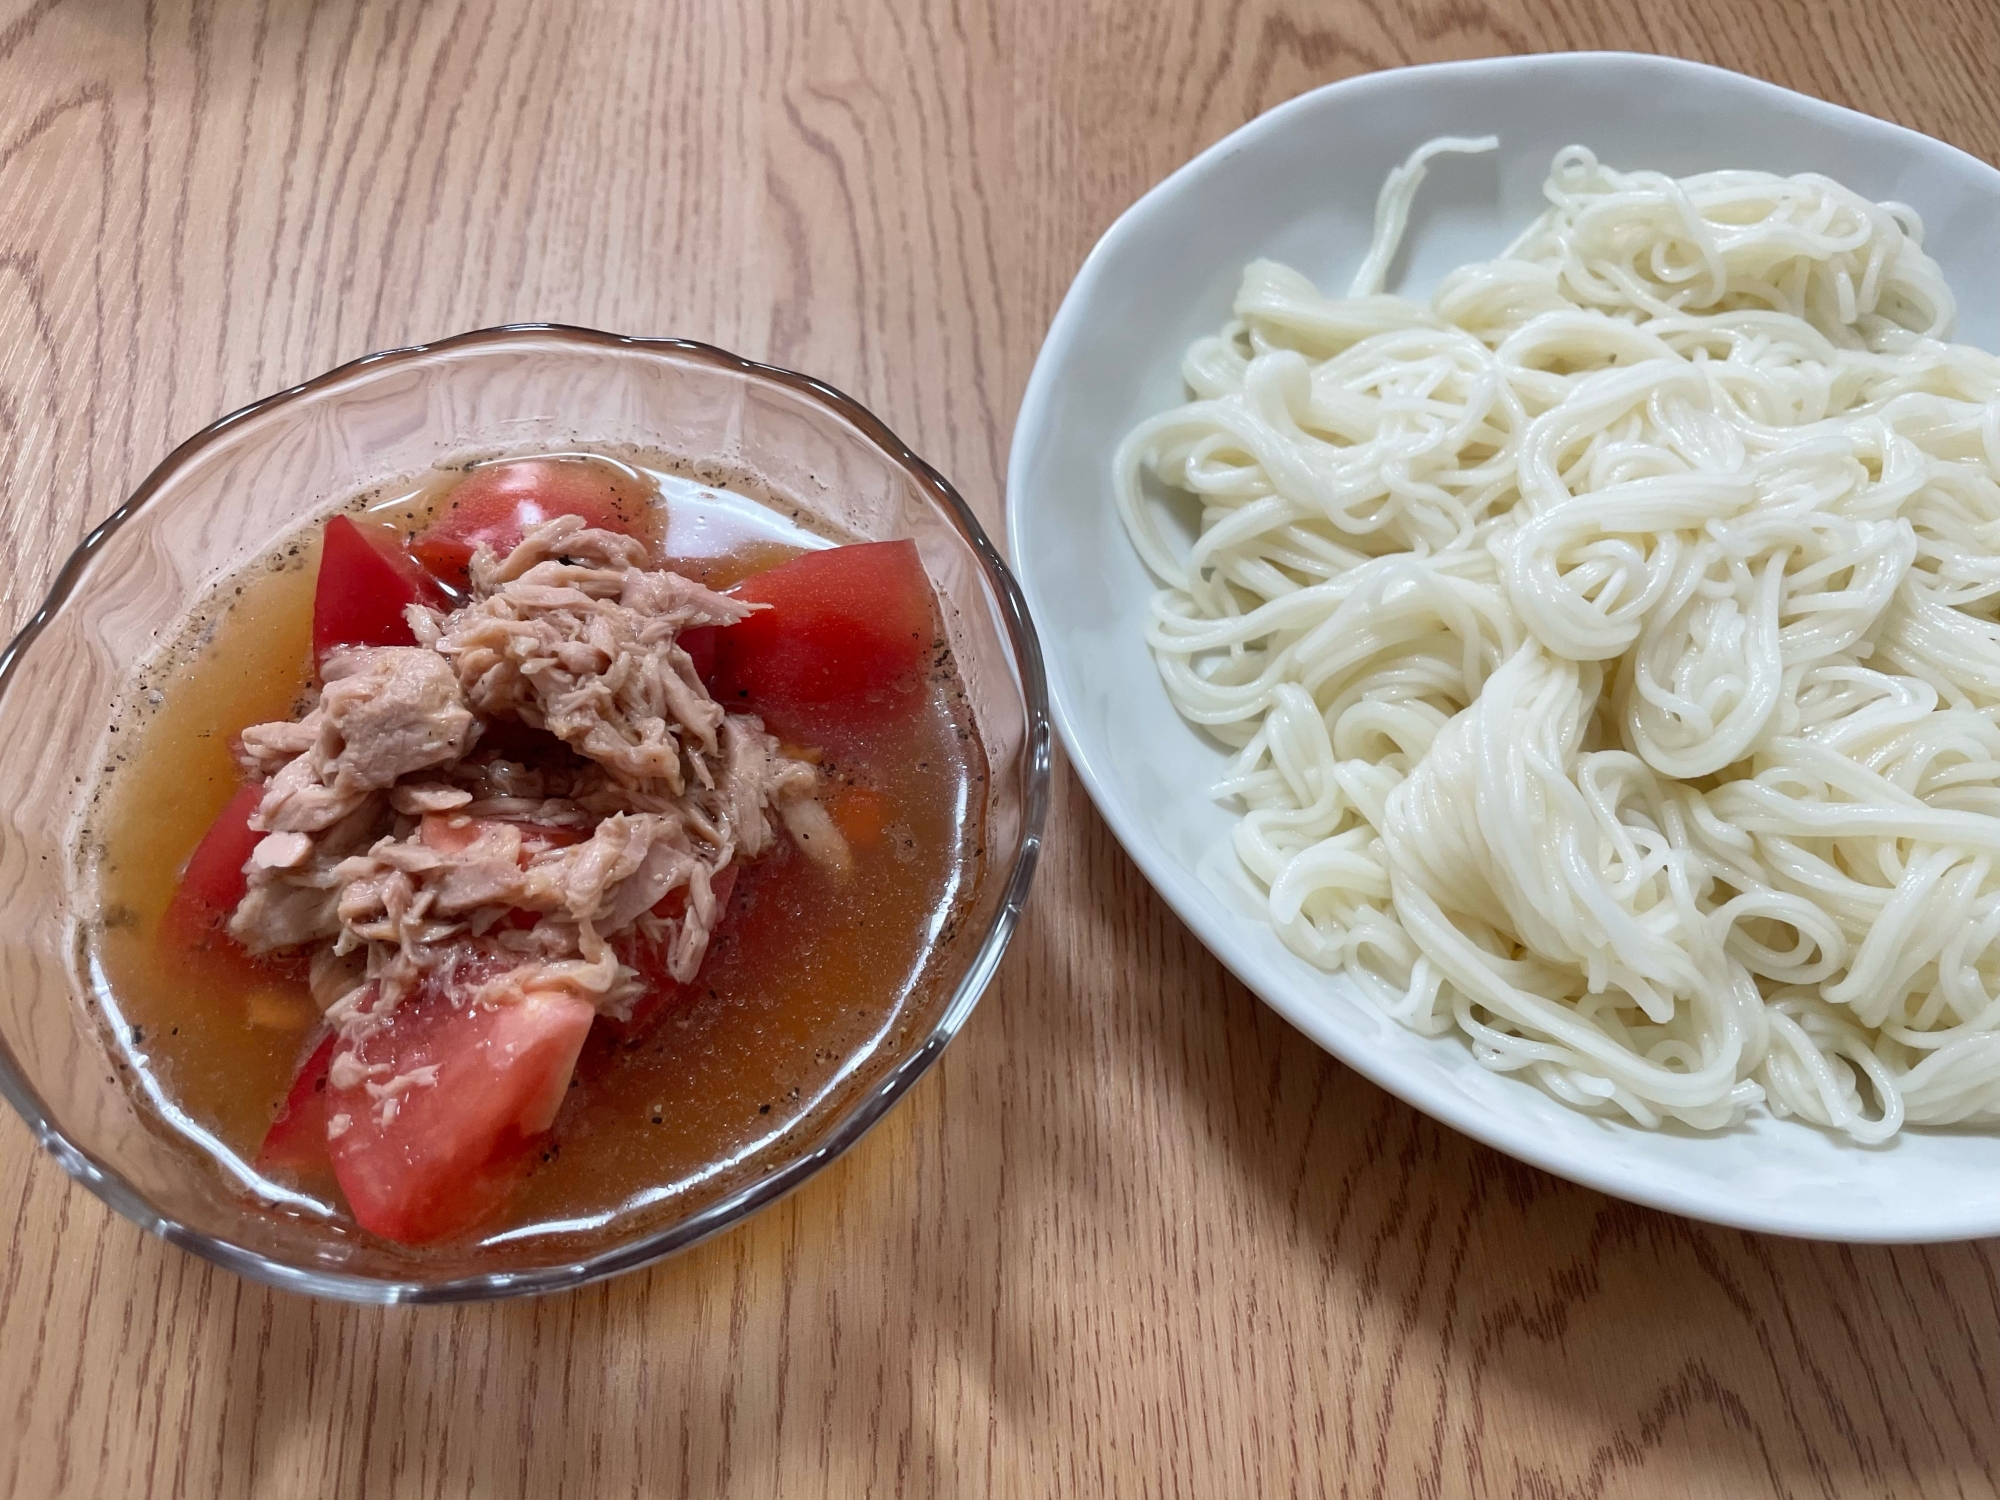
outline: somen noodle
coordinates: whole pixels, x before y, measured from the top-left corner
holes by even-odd
[[[1606,168],[1581,146],[1558,153],[1545,188],[1549,208],[1497,259],[1456,269],[1425,302],[1380,291],[1428,156],[1493,141],[1432,141],[1384,185],[1371,250],[1344,299],[1269,260],[1247,266],[1229,323],[1184,356],[1189,401],[1138,426],[1115,459],[1116,495],[1133,542],[1159,581],[1148,637],[1180,713],[1237,750],[1219,791],[1242,807],[1234,845],[1286,945],[1422,1034],[1462,1033],[1483,1065],[1525,1076],[1567,1104],[1648,1124],[1726,1127],[1760,1104],[1876,1142],[1915,1124],[2000,1119],[2000,357],[1949,340],[1955,303],[1908,207],[1873,203],[1826,177],[1725,170],[1682,179]],[[1184,555],[1170,542],[1151,482],[1199,499],[1199,535]]]

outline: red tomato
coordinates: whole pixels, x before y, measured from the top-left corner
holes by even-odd
[[[427,1243],[463,1234],[501,1207],[526,1173],[539,1135],[552,1125],[595,1013],[590,1003],[566,994],[544,993],[501,1004],[474,1003],[469,996],[478,983],[498,972],[498,962],[473,960],[460,967],[451,986],[427,982],[400,1004],[385,1026],[351,1049],[371,1077],[344,1089],[329,1080],[326,1101],[329,1148],[336,1176],[359,1225],[373,1233],[404,1244]],[[392,1106],[368,1087],[397,1089]]]
[[[634,932],[621,937],[617,945],[621,961],[636,969],[649,989],[635,1004],[630,1018],[622,1022],[611,1016],[599,1017],[599,1028],[621,1041],[637,1040],[669,1011],[691,1001],[699,994],[699,970],[694,981],[683,983],[674,979],[668,969],[668,952],[663,944],[643,940]],[[728,906],[740,870],[732,863],[713,879],[713,893],[719,910],[716,928],[711,930],[711,943],[728,914]],[[668,920],[679,916],[686,910],[686,890],[677,888],[653,908],[654,914]]]
[[[247,822],[262,801],[262,785],[250,785],[239,789],[215,820],[189,858],[161,924],[160,939],[163,946],[184,954],[226,952],[241,953],[240,947],[227,934],[226,923],[248,888],[244,868],[262,835],[250,829]]]
[[[413,549],[418,559],[437,577],[463,585],[473,553],[481,543],[503,556],[519,543],[531,527],[563,515],[578,515],[590,526],[645,538],[651,522],[651,499],[645,482],[623,467],[598,458],[575,456],[517,460],[478,466],[451,491],[445,511],[417,537]]]
[[[676,641],[688,654],[697,676],[705,684],[712,688],[716,672],[717,644],[720,628],[710,626],[683,631]]]
[[[733,592],[740,598],[773,606],[716,633],[714,691],[726,707],[754,710],[780,736],[820,743],[832,710],[834,723],[859,713],[906,708],[916,700],[941,633],[931,588],[914,543],[904,540],[815,550],[742,582]]]
[[[256,1158],[257,1170],[268,1175],[275,1169],[302,1176],[328,1167],[326,1088],[328,1071],[338,1038],[329,1031],[302,1063],[284,1102],[269,1129]]]
[[[447,602],[444,592],[405,549],[395,528],[342,515],[331,518],[325,527],[315,596],[313,629],[315,661],[320,663],[331,648],[342,645],[379,646],[411,646],[416,642],[404,614],[404,606],[414,603],[442,606]]]

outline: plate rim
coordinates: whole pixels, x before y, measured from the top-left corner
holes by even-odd
[[[1500,1114],[1446,1088],[1427,1089],[1359,1040],[1332,1030],[1284,985],[1265,986],[1247,974],[1249,951],[1239,930],[1248,919],[1224,911],[1136,820],[1118,792],[1119,780],[1078,732],[1068,661],[1055,631],[1044,634],[1051,716],[1071,766],[1120,845],[1161,898],[1226,970],[1315,1046],[1430,1118],[1515,1159],[1622,1200],[1714,1225],[1797,1238],[1856,1244],[1943,1243],[2000,1234],[2000,1206],[1900,1217],[1888,1223],[1855,1218],[1843,1221],[1728,1196],[1698,1198],[1619,1175],[1613,1162],[1563,1143],[1549,1149],[1527,1118]],[[1503,56],[1410,65],[1358,74],[1310,89],[1265,111],[1217,140],[1164,177],[1117,215],[1080,264],[1041,343],[1012,428],[1006,479],[1008,556],[1033,616],[1042,614],[1040,578],[1029,562],[1030,508],[1015,501],[1029,492],[1030,442],[1048,423],[1057,384],[1056,365],[1074,342],[1092,287],[1122,244],[1142,232],[1148,218],[1192,183],[1216,171],[1241,151],[1338,95],[1345,97],[1476,75],[1622,69],[1737,91],[1739,97],[1794,112],[1846,132],[1874,135],[1926,153],[1946,153],[1974,171],[2000,200],[2000,169],[1960,148],[1902,125],[1729,69],[1677,57],[1626,51],[1584,51]],[[1612,1120],[1613,1128],[1638,1131],[1639,1127]]]

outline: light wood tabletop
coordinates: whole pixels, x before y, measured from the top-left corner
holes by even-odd
[[[1033,908],[978,1015],[939,1066],[862,1146],[776,1209],[679,1260],[566,1296],[464,1308],[366,1310],[267,1291],[145,1235],[70,1182],[10,1112],[0,1124],[0,1487],[19,1495],[1307,1494],[1564,1496],[1993,1495],[2000,1480],[2000,1243],[1878,1250],[1789,1242],[1695,1225],[1569,1185],[1459,1138],[1330,1061],[1221,971],[1153,894],[1062,770]],[[1625,47],[1702,58],[1886,117],[2000,162],[1998,0],[1324,0],[627,0],[401,0],[0,0],[0,633],[21,626],[67,552],[173,444],[223,411],[370,350],[522,318],[698,338],[813,373],[856,395],[955,480],[997,535],[1010,424],[1043,330],[1092,241],[1147,185],[1251,116],[1315,84],[1400,63],[1550,49]]]

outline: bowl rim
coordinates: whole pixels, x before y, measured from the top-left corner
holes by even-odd
[[[2000,1233],[2000,1217],[1941,1205],[1922,1221],[1822,1220],[1755,1201],[1688,1196],[1622,1175],[1603,1158],[1542,1136],[1526,1118],[1500,1115],[1438,1083],[1405,1074],[1401,1065],[1322,1023],[1297,987],[1261,979],[1240,916],[1225,911],[1143,825],[1120,791],[1122,780],[1079,727],[1078,690],[1059,654],[1050,675],[1052,715],[1071,766],[1119,843],[1168,906],[1230,973],[1320,1049],[1427,1116],[1517,1160],[1623,1200],[1702,1221],[1758,1232],[1852,1243],[1939,1243]],[[1678,57],[1616,49],[1488,57],[1401,66],[1360,73],[1302,92],[1252,118],[1175,168],[1124,209],[1101,234],[1076,272],[1049,326],[1024,391],[1010,447],[1007,477],[1009,498],[1033,493],[1031,452],[1054,421],[1060,393],[1058,366],[1087,331],[1087,305],[1125,243],[1142,234],[1162,206],[1217,172],[1252,144],[1291,128],[1291,121],[1323,107],[1330,96],[1353,98],[1419,83],[1508,74],[1553,85],[1559,75],[1584,70],[1622,70],[1653,83],[1729,90],[1743,106],[1782,109],[1844,133],[1921,144],[1917,149],[1968,165],[2000,194],[2000,168],[1920,131],[1730,69]],[[1010,555],[1023,564],[1023,585],[1033,607],[1043,596],[1028,540],[1041,524],[1034,506],[1009,503],[1007,521]]]
[[[818,378],[685,338],[626,335],[555,322],[516,322],[366,354],[226,413],[174,447],[107,518],[89,532],[61,567],[42,602],[0,652],[0,695],[4,695],[23,657],[76,591],[97,551],[172,478],[217,440],[252,418],[265,416],[366,373],[468,348],[526,340],[677,356],[789,389],[843,419],[913,478],[976,555],[1008,648],[1024,708],[1022,842],[1002,885],[1000,902],[975,955],[928,1034],[829,1125],[815,1147],[682,1219],[574,1261],[517,1272],[497,1272],[430,1282],[292,1265],[180,1222],[157,1208],[117,1170],[66,1136],[4,1038],[0,1036],[0,1091],[67,1174],[140,1228],[242,1276],[280,1289],[365,1304],[465,1302],[567,1290],[657,1261],[713,1237],[790,1193],[857,1143],[926,1073],[965,1024],[992,978],[1019,922],[1037,865],[1050,799],[1052,733],[1047,677],[1037,634],[1020,587],[969,505],[950,482],[859,401]]]

